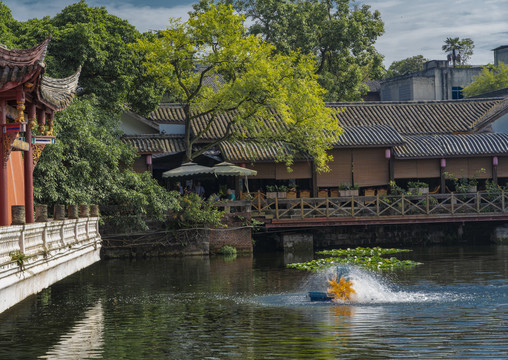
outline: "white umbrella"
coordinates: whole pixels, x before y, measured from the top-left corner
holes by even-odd
[[[214,168],[203,166],[197,164],[192,162],[188,162],[177,168],[164,172],[162,175],[163,178],[174,177],[183,177],[196,175],[203,174],[214,174]]]
[[[223,163],[215,164],[213,168],[216,175],[225,176],[245,176],[245,179],[247,192],[249,192],[248,181],[247,176],[253,176],[257,175],[257,171],[255,170],[244,168],[233,164],[228,162],[221,162]]]

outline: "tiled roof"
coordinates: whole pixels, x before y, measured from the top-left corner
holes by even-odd
[[[386,125],[373,125],[371,126],[358,126],[344,127],[343,130],[344,130],[343,134],[339,136],[334,144],[335,147],[358,147],[381,146],[387,146],[402,145],[404,141],[400,134],[391,127]]]
[[[27,77],[38,70],[44,68],[44,64],[43,62],[47,49],[50,38],[48,38],[40,44],[30,49],[7,49],[0,46],[0,88],[2,88],[9,82],[20,82],[28,80]]]
[[[173,135],[152,134],[148,135],[126,135],[121,138],[126,143],[131,145],[136,148],[138,153],[144,154],[163,153],[176,153],[185,151],[185,146],[183,136],[179,135]]]
[[[388,102],[328,103],[328,107],[345,110],[334,114],[341,127],[357,127],[379,125],[387,125],[391,127],[402,135],[431,134],[443,134],[464,133],[476,131],[486,126],[494,120],[508,112],[508,98],[490,98],[486,99],[472,99],[437,101]],[[169,123],[182,122],[184,117],[181,105],[163,104],[150,115],[150,119],[157,123]],[[228,123],[231,119],[231,115],[218,117],[203,139],[214,139],[222,136]],[[192,131],[195,133],[203,129],[209,116],[204,116],[192,121]],[[273,131],[277,131],[277,124],[267,123]]]
[[[461,156],[490,156],[508,154],[508,134],[500,133],[479,133],[478,134],[444,135],[403,136],[406,144],[394,147],[394,153],[395,157],[400,159],[421,158],[435,158]]]
[[[171,123],[179,123],[183,122],[185,117],[182,106],[177,104],[161,103],[159,107],[155,110],[148,116],[148,120],[150,120],[158,124]]]
[[[230,142],[226,141],[220,143],[220,147],[224,160],[231,161],[246,161],[250,160],[263,161],[272,161],[276,159],[281,155],[285,155],[290,152],[289,148],[279,143],[272,146],[260,144],[252,142]],[[295,158],[295,160],[304,159],[310,159],[310,157],[303,154],[298,154]]]
[[[469,132],[479,129],[498,117],[508,112],[508,99],[497,98],[489,99],[475,99],[440,101],[390,102],[337,103],[328,104],[332,107],[345,110],[340,112],[335,115],[341,127],[369,125],[389,125],[402,135],[431,134],[447,134]]]
[[[46,76],[42,76],[39,88],[40,100],[45,103],[57,111],[62,110],[68,106],[72,101],[75,95],[81,70],[81,66],[73,75],[66,78],[57,79]]]

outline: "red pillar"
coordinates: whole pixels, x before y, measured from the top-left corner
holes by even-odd
[[[34,223],[34,211],[33,188],[33,165],[32,142],[32,128],[34,127],[36,120],[36,109],[35,104],[30,104],[28,111],[29,124],[25,133],[25,139],[29,144],[29,150],[24,153],[24,175],[25,187],[24,185],[25,193],[25,209],[26,223]]]
[[[3,131],[1,130],[0,137],[0,201],[0,226],[5,226],[9,225],[9,215],[8,200],[7,177],[7,172],[5,160],[4,137]],[[0,124],[6,124],[6,102],[4,99],[0,101]]]

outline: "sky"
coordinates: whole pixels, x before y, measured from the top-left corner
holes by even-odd
[[[440,49],[447,37],[471,38],[475,44],[474,54],[469,63],[473,65],[483,65],[493,62],[493,49],[499,46],[508,45],[508,0],[362,0],[355,3],[369,4],[373,10],[379,10],[385,25],[385,33],[376,42],[376,49],[386,57],[384,63],[387,68],[392,62],[420,54],[429,59],[445,59],[446,55]],[[98,0],[87,0],[89,6],[105,6],[108,12],[127,20],[141,32],[166,28],[169,17],[180,17],[185,19],[191,7],[198,0],[116,0],[110,1]],[[2,2],[11,9],[14,18],[19,21],[46,16],[54,16],[66,6],[77,1],[59,0],[5,0]]]

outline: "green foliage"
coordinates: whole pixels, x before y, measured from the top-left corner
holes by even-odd
[[[326,101],[359,101],[369,88],[362,81],[381,78],[383,72],[382,61],[383,57],[375,50],[374,43],[384,32],[384,26],[379,11],[371,11],[368,5],[359,6],[348,0],[311,0],[307,1],[295,0],[280,1],[274,0],[223,0],[222,3],[234,3],[235,8],[253,22],[249,29],[250,34],[261,35],[264,40],[274,45],[278,53],[288,55],[295,51],[311,56],[317,61],[313,71],[319,76],[319,83],[327,90]],[[195,7],[196,12],[210,7],[210,1],[205,0]]]
[[[427,183],[419,181],[409,181],[408,184],[408,188],[427,188],[430,186]]]
[[[104,108],[117,110],[122,109],[125,103],[130,103],[133,110],[145,114],[157,105],[164,90],[153,77],[145,76],[138,57],[134,55],[128,44],[135,42],[142,35],[126,21],[108,13],[104,7],[90,7],[82,0],[68,6],[52,18],[32,19],[25,22],[18,22],[11,20],[10,12],[3,4],[0,10],[0,16],[4,20],[0,26],[0,35],[2,35],[2,28],[6,28],[12,32],[2,36],[2,41],[11,47],[28,48],[37,45],[51,34],[52,38],[45,61],[48,75],[59,78],[69,76],[82,66],[79,84],[80,88],[79,95],[95,94]]]
[[[224,246],[218,250],[218,254],[221,254],[225,256],[236,256],[237,254],[237,250],[235,247],[228,245],[226,245]]]
[[[386,73],[385,78],[389,78],[413,73],[418,72],[423,70],[423,64],[429,60],[420,55],[415,56],[411,57],[398,61],[393,61]]]
[[[170,218],[170,224],[177,228],[183,228],[204,227],[215,228],[224,226],[222,223],[224,212],[217,209],[216,206],[217,202],[212,199],[204,200],[194,193],[190,193],[185,195],[176,197],[177,201],[177,205],[172,208],[172,214]]]
[[[118,128],[119,122],[118,116],[101,108],[95,98],[77,99],[65,110],[56,114],[55,131],[58,138],[56,144],[46,147],[34,171],[34,196],[36,202],[49,205],[51,207],[55,204],[98,204],[102,207],[107,206],[115,206],[129,209],[128,214],[135,215],[135,222],[143,227],[145,217],[162,220],[167,210],[175,206],[176,202],[148,173],[138,174],[130,170],[136,154],[134,149],[122,142]]]
[[[473,40],[469,38],[465,38],[461,40],[459,37],[453,38],[448,37],[445,41],[445,43],[442,47],[442,50],[446,53],[448,53],[448,61],[451,61],[454,68],[457,65],[466,65],[473,53],[474,45]]]
[[[378,247],[370,248],[365,248],[359,247],[355,249],[338,249],[318,252],[317,254],[335,256],[327,258],[314,260],[308,262],[288,264],[287,267],[301,270],[316,271],[323,270],[333,266],[342,265],[355,265],[374,270],[392,270],[412,267],[421,263],[409,260],[398,260],[396,257],[386,258],[381,257],[384,255],[395,253],[411,251],[406,249],[383,249]]]
[[[9,253],[10,258],[11,256],[11,261],[13,261],[17,263],[20,269],[20,270],[24,270],[24,265],[26,261],[27,259],[28,261],[28,256],[27,256],[22,252],[18,250],[14,251]]]
[[[486,66],[482,68],[481,73],[473,78],[473,82],[467,86],[463,89],[463,93],[468,97],[485,93],[501,89],[508,88],[508,66],[501,62],[500,62],[498,66],[490,65]]]
[[[222,141],[242,139],[282,148],[289,144],[291,151],[279,151],[279,160],[291,164],[296,151],[303,151],[312,155],[318,170],[326,169],[326,162],[330,159],[326,152],[333,142],[330,132],[339,132],[337,124],[322,99],[324,91],[317,82],[314,73],[315,64],[312,58],[296,52],[278,53],[274,46],[253,35],[248,35],[242,18],[229,7],[219,5],[209,7],[208,11],[192,13],[187,23],[170,20],[170,27],[151,39],[140,39],[133,47],[136,51],[145,55],[144,65],[148,74],[157,78],[170,92],[171,97],[183,105],[185,128],[186,160],[191,160]],[[193,145],[198,141],[220,120],[218,116],[228,114],[231,120],[223,131],[221,137],[193,151]],[[202,131],[191,134],[191,120],[206,115],[207,120]]]

